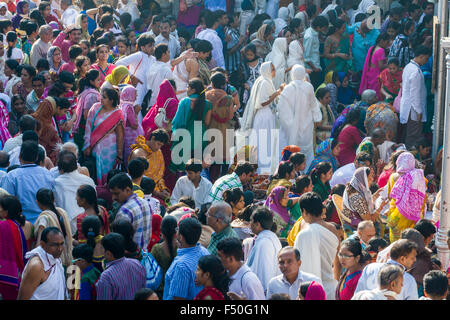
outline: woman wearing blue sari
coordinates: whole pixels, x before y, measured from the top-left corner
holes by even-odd
[[[202,156],[208,141],[203,140],[204,133],[211,120],[211,115],[212,105],[209,101],[205,99],[205,90],[201,78],[194,78],[189,81],[187,92],[188,96],[180,101],[176,114],[172,121],[172,162],[170,165],[171,172],[184,171],[184,163],[196,154]],[[189,135],[189,154],[184,154],[184,146],[186,146],[186,142],[184,142],[186,132],[179,129],[184,129],[188,131]]]
[[[308,169],[307,174],[309,175],[312,170],[321,162],[326,162],[330,163],[334,173],[338,167],[338,162],[336,158],[340,152],[340,147],[337,139],[329,138],[325,140],[320,144],[316,147],[315,154],[316,154],[314,159],[311,163]]]

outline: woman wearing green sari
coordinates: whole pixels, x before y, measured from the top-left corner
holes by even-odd
[[[210,123],[211,119],[211,113],[212,105],[209,101],[205,99],[205,90],[201,78],[194,78],[189,81],[187,94],[188,96],[180,101],[176,114],[172,121],[172,161],[170,165],[171,172],[184,171],[185,164],[190,158],[195,157],[197,158],[202,157],[204,149],[209,141],[203,141],[203,136],[207,127]],[[184,152],[190,150],[187,154]],[[185,141],[186,138],[190,141]]]
[[[325,73],[332,70],[336,72],[347,72],[351,66],[352,56],[350,48],[349,36],[345,33],[346,29],[346,25],[344,21],[338,18],[330,29],[329,35],[326,39],[324,46],[324,52],[323,57],[325,68]]]

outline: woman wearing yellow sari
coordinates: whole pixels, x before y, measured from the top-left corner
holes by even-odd
[[[402,231],[408,228],[413,228],[416,222],[424,216],[424,212],[426,200],[426,187],[427,181],[423,173],[423,169],[415,169],[415,158],[410,152],[404,152],[398,158],[396,163],[397,167],[396,173],[392,174],[388,183],[388,193],[390,201],[390,206],[387,219],[387,225],[390,229],[390,241],[391,243],[399,239]]]

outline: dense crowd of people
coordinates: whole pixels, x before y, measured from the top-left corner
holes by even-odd
[[[448,300],[448,261],[438,260],[435,238],[440,219],[442,147],[434,160],[431,156],[434,104],[432,88],[434,3],[423,0],[121,0],[117,1],[97,0],[7,0],[0,5],[0,300]],[[380,13],[381,25],[373,17]]]

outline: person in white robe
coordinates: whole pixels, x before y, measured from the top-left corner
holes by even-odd
[[[314,204],[309,208],[302,208],[302,215],[304,220],[309,224],[299,232],[295,240],[294,247],[298,249],[302,258],[302,264],[300,268],[301,271],[313,274],[321,279],[328,300],[335,300],[337,282],[334,277],[333,264],[336,260],[336,257],[339,245],[339,240],[337,235],[337,231],[333,225],[322,220],[322,210],[323,208],[322,201],[318,195],[314,193],[307,193],[309,203]]]
[[[292,80],[284,89],[280,95],[277,106],[281,131],[280,136],[286,135],[287,139],[287,145],[296,145],[300,147],[302,152],[306,157],[306,166],[308,167],[314,158],[314,123],[322,121],[322,115],[319,104],[314,94],[314,89],[312,85],[305,80],[306,75],[306,71],[304,67],[300,65],[294,65],[290,73]]]
[[[276,72],[275,76],[273,80],[273,84],[275,89],[279,89],[282,83],[284,83],[286,78],[287,65],[287,61],[288,45],[287,38],[276,38],[274,42],[272,47],[272,51],[266,56],[265,60],[266,62],[270,61],[274,65]]]
[[[140,18],[140,13],[136,3],[131,0],[120,0],[118,4],[118,11],[121,15],[122,14],[126,12],[130,14],[132,19],[132,21],[134,21],[139,18]]]
[[[20,286],[18,300],[65,300],[68,296],[66,286],[65,272],[60,257],[54,258],[56,257],[41,246],[44,245],[47,249],[47,244],[41,241],[41,245],[25,254],[25,257],[28,261],[22,276],[22,281]],[[36,269],[36,263],[32,263],[32,267],[29,266],[33,257],[38,257],[42,264],[42,271],[48,274],[48,278],[34,289],[33,293],[29,297],[29,287],[34,287],[33,282],[37,279],[32,279],[33,275],[33,271],[27,270],[30,268]],[[62,234],[58,234],[59,239],[63,239]],[[33,259],[34,262],[37,259]]]
[[[283,85],[278,91],[274,87],[272,80],[275,75],[275,68],[271,62],[266,62],[261,65],[260,71],[260,75],[256,80],[252,88],[243,116],[241,126],[241,131],[244,136],[250,136],[249,141],[250,145],[258,146],[258,173],[271,173],[272,169],[278,165],[277,154],[272,154],[272,147],[276,146],[278,149],[278,140],[273,138],[276,128],[276,121],[275,108],[272,104],[282,91],[284,87]]]
[[[281,30],[287,26],[289,21],[289,10],[286,8],[288,7],[280,7],[278,11],[278,18],[274,19],[275,27],[275,34],[277,37]]]
[[[166,79],[169,80],[173,80],[174,78],[169,61],[170,54],[168,49],[167,52],[162,55],[159,59],[152,64],[149,70],[147,70],[147,90],[152,90],[151,98],[150,99],[149,106],[153,106],[155,104],[159,91],[161,83]]]
[[[272,19],[276,19],[279,7],[279,0],[267,0],[266,4],[265,11],[271,18]]]
[[[271,226],[272,224],[266,224],[268,219],[273,219],[272,213],[269,208],[262,207],[255,210],[251,218],[251,224],[252,232],[257,235],[256,239],[252,248],[251,248],[247,262],[248,267],[257,275],[266,293],[268,284],[271,279],[281,274],[278,264],[278,254],[282,247],[280,240],[275,233],[265,228]]]
[[[304,50],[303,45],[301,40],[293,40],[289,45],[289,50],[287,62],[287,67],[290,68],[297,64],[304,66]]]

